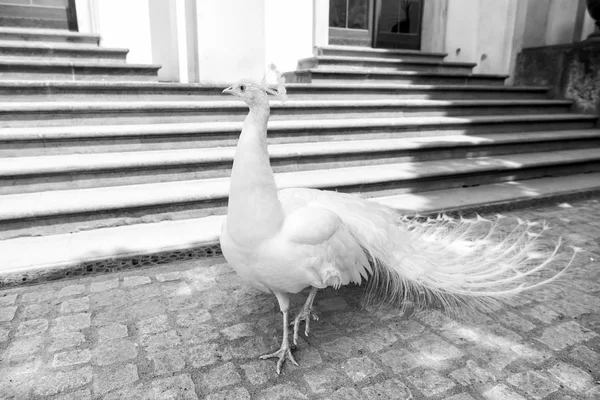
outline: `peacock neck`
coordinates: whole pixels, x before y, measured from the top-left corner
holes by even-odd
[[[269,104],[250,106],[250,111],[244,122],[242,131],[238,143],[232,169],[228,208],[227,228],[229,236],[241,245],[253,245],[277,233],[283,221],[283,212],[278,196],[273,172],[270,163],[267,145],[267,125],[270,113]]]

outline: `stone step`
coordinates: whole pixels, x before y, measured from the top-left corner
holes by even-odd
[[[9,17],[0,15],[0,27],[28,28],[32,28],[64,30],[69,28],[68,20],[56,20],[33,18]]]
[[[0,3],[0,15],[5,17],[16,18],[24,18],[35,19],[65,21],[67,20],[67,12],[66,7],[62,6],[62,7],[42,5],[22,4],[10,4]]]
[[[327,46],[315,47],[313,52],[315,56],[327,56],[350,57],[359,57],[388,59],[386,58],[400,59],[406,61],[441,61],[446,57],[447,53],[430,53],[413,50],[391,49],[383,49],[367,47],[353,46],[339,46],[331,45]]]
[[[347,69],[385,71],[417,71],[426,73],[455,74],[469,74],[476,65],[475,63],[453,62],[446,62],[434,60],[414,60],[408,61],[403,59],[385,58],[349,57],[334,56],[316,56],[299,60],[297,70],[318,69],[330,69],[334,68]]]
[[[0,40],[5,41],[15,41],[20,43],[27,42],[67,43],[70,43],[74,45],[79,44],[86,46],[89,45],[98,45],[100,40],[100,36],[96,34],[92,34],[68,31],[69,30],[49,29],[19,28],[0,26]]]
[[[39,81],[0,81],[0,101],[25,101],[41,99],[62,100],[70,99],[85,100],[188,100],[214,100],[232,97],[221,93],[225,86],[155,82],[63,82],[55,81],[45,82]],[[492,99],[513,99],[517,100],[536,99],[544,99],[548,97],[548,87],[521,87],[490,85],[411,85],[371,83],[331,83],[327,84],[315,83],[291,83],[286,85],[289,98],[314,100],[323,99],[388,99],[392,97],[396,99],[426,100],[473,99],[487,100]]]
[[[468,74],[424,72],[414,71],[390,71],[371,69],[358,70],[354,69],[328,68],[313,68],[284,73],[286,81],[296,83],[308,83],[315,82],[326,83],[349,82],[383,82],[407,84],[433,84],[468,85],[472,84],[481,85],[503,85],[507,75],[480,74]]]
[[[206,179],[83,189],[61,190],[0,196],[0,240],[21,236],[54,234],[128,224],[194,218],[223,214],[226,206],[229,186],[229,178]],[[597,148],[590,149],[504,155],[504,156],[402,163],[281,173],[275,175],[278,187],[307,187],[328,189],[361,194],[367,197],[378,197],[481,185],[551,176],[563,176],[600,171],[600,153]]]
[[[77,61],[78,62],[69,62],[49,60],[30,60],[26,61],[1,59],[0,62],[0,77],[4,80],[21,80],[26,79],[72,81],[90,80],[97,81],[157,81],[157,71],[161,67],[157,65],[135,64],[94,63]]]
[[[16,102],[0,103],[0,124],[5,127],[70,125],[74,123],[81,125],[95,125],[104,120],[110,120],[112,124],[120,124],[237,121],[243,121],[248,112],[247,106],[240,100],[222,100],[218,101],[158,101],[102,102],[98,101],[34,102]],[[370,100],[290,100],[283,103],[279,101],[271,101],[271,120],[286,120],[359,118],[363,119],[367,115],[371,118],[446,116],[518,115],[553,113],[568,113],[571,107],[571,101],[553,100],[413,100],[374,99]]]
[[[95,63],[114,63],[125,64],[128,49],[106,48],[99,47],[95,45],[88,45],[65,43],[31,42],[22,42],[6,40],[0,40],[0,57],[5,60],[19,60],[23,61],[36,60],[51,60]]]
[[[29,193],[53,190],[59,190],[200,179],[230,176],[235,147],[217,147],[213,148],[128,152],[122,153],[78,154],[51,156],[0,158],[0,192],[7,194]],[[301,143],[270,145],[269,150],[273,170],[277,173],[407,162],[420,162],[447,159],[484,157],[513,154],[574,149],[600,148],[600,130],[538,132],[525,135],[521,133],[474,136],[455,136]]]
[[[202,148],[224,146],[235,146],[242,128],[242,122],[198,123],[80,126],[0,128],[0,157],[16,157],[84,153],[95,153],[162,150],[182,148]],[[509,115],[461,118],[449,117],[374,118],[334,120],[292,120],[270,121],[268,139],[271,144],[288,143],[338,141],[460,135],[482,135],[487,134],[592,129],[596,126],[597,117],[589,115],[567,114],[517,116]]]
[[[151,256],[158,260],[165,260],[214,255],[218,245],[222,215],[128,225],[45,236],[24,237],[0,241],[0,253],[3,261],[0,265],[0,278],[5,285],[63,277],[75,272],[120,261],[124,264],[139,265],[141,261]],[[557,201],[584,193],[600,191],[600,172],[561,177],[550,177],[470,187],[373,198],[371,199],[387,205],[406,215],[422,214],[426,215],[446,211],[467,210],[508,206],[514,208],[538,202]]]

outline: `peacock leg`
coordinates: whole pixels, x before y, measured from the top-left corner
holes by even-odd
[[[280,375],[283,364],[287,359],[295,365],[299,366],[292,354],[289,342],[289,321],[288,317],[289,299],[287,295],[275,293],[276,296],[279,302],[280,308],[283,315],[283,337],[280,349],[273,353],[261,356],[260,359],[279,358],[276,370]]]
[[[293,323],[294,327],[294,331],[293,340],[294,345],[297,345],[298,333],[301,321],[305,321],[305,335],[308,336],[310,329],[310,319],[318,320],[317,314],[312,310],[312,305],[317,293],[318,289],[319,288],[313,287],[304,305],[301,310],[298,314]]]

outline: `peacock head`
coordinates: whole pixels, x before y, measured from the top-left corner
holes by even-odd
[[[239,82],[223,90],[223,93],[231,94],[241,99],[250,107],[259,106],[264,104],[268,105],[269,101],[268,95],[272,95],[281,100],[286,100],[285,78],[277,71],[275,65],[271,64],[268,72],[261,82],[245,80]]]

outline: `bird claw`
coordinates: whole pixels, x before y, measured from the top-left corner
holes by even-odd
[[[273,353],[261,356],[260,357],[261,360],[272,358],[279,358],[277,365],[276,371],[278,375],[281,373],[282,366],[286,359],[293,363],[296,367],[298,364],[293,356],[289,345],[282,345],[282,347],[277,351]]]
[[[318,315],[310,308],[303,308],[299,313],[293,322],[289,323],[294,326],[293,342],[296,346],[298,340],[300,323],[305,320],[305,336],[308,336],[310,331],[310,322],[311,316],[314,321],[318,321],[319,319]]]

